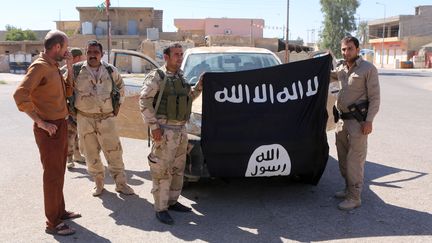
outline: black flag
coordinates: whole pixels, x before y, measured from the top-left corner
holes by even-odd
[[[286,175],[299,177],[308,183],[317,184],[325,168],[328,158],[328,147],[326,133],[326,124],[328,116],[326,109],[331,62],[330,54],[322,57],[261,69],[228,73],[205,73],[204,78],[202,136],[202,146],[205,159],[211,176],[238,177],[256,177]]]

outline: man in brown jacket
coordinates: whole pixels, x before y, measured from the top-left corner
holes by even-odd
[[[341,44],[341,49],[344,59],[344,63],[336,68],[332,73],[332,78],[337,79],[340,83],[340,91],[336,103],[336,108],[340,118],[336,127],[336,144],[340,170],[341,174],[345,180],[345,189],[336,193],[334,197],[345,199],[337,207],[342,210],[350,210],[361,206],[361,193],[363,184],[364,170],[364,166],[367,153],[367,140],[368,136],[372,131],[372,123],[379,109],[380,101],[380,89],[377,70],[374,65],[364,60],[359,55],[359,41],[354,37],[349,36],[342,39]]]
[[[67,120],[68,112],[66,102],[66,96],[72,93],[72,87],[70,83],[65,82],[59,70],[58,62],[66,59],[68,70],[72,70],[71,56],[67,49],[68,45],[68,39],[64,32],[58,31],[50,31],[46,36],[44,42],[44,52],[30,66],[24,79],[17,88],[14,94],[14,98],[19,110],[26,113],[34,122],[33,129],[36,142],[39,149],[43,170],[43,180],[44,202],[45,214],[47,218],[46,225],[46,233],[60,235],[70,235],[76,232],[62,221],[66,219],[81,217],[79,213],[70,212],[65,210],[65,205],[63,193],[64,178],[66,162],[67,146]]]

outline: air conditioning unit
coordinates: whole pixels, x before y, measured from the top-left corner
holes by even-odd
[[[225,35],[231,35],[232,34],[232,30],[230,29],[225,29],[224,32]]]

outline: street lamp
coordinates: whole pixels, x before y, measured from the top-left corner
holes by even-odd
[[[385,31],[385,27],[386,11],[386,5],[384,3],[376,2],[376,4],[381,5],[384,7],[384,13],[383,30],[382,36],[381,53],[381,68],[385,67],[384,66],[384,47]]]
[[[289,61],[289,38],[288,40],[289,34],[289,0],[287,0],[287,16],[286,31],[285,48],[285,63],[288,63]]]

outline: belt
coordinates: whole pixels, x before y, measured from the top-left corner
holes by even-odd
[[[114,115],[113,112],[105,113],[89,113],[83,112],[79,110],[76,112],[81,115],[89,118],[100,119],[105,119]]]
[[[349,112],[347,113],[340,113],[340,118],[343,120],[349,120],[354,119],[356,118],[352,115],[353,114]]]
[[[186,128],[185,127],[184,125],[173,125],[159,124],[159,126],[163,129],[168,129],[176,131],[181,131]]]

